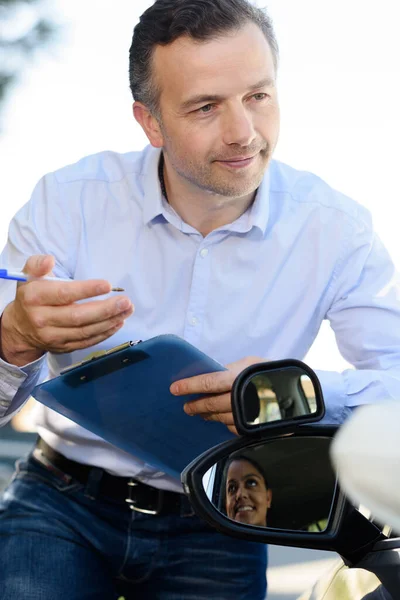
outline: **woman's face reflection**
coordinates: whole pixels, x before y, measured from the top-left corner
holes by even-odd
[[[265,527],[267,523],[267,511],[271,507],[272,493],[267,487],[263,476],[253,464],[246,460],[241,459],[231,461],[228,469],[226,483],[226,508],[227,516],[232,519],[241,523]]]

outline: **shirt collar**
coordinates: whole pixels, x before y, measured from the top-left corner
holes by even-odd
[[[270,173],[268,168],[258,189],[253,204],[235,221],[224,228],[241,233],[245,233],[256,227],[264,234],[267,227],[269,215],[269,203],[270,181]]]
[[[161,149],[156,149],[148,146],[146,153],[142,174],[144,181],[143,180],[144,194],[143,217],[144,224],[148,224],[159,215],[163,215],[165,211],[162,200],[162,194],[158,174],[158,167],[161,153]]]
[[[146,154],[142,175],[144,179],[144,195],[143,220],[146,225],[156,218],[161,215],[170,222],[172,217],[178,221],[177,225],[182,228],[183,223],[179,216],[175,213],[162,196],[158,173],[158,167],[161,153],[161,149],[150,148]],[[270,173],[268,168],[258,189],[253,203],[245,213],[232,223],[221,228],[222,229],[242,233],[246,233],[256,226],[264,235],[268,222],[269,210]]]

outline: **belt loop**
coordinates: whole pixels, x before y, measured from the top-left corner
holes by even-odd
[[[90,469],[89,473],[84,492],[84,496],[92,500],[96,499],[98,495],[101,481],[104,473],[103,469],[96,467]]]

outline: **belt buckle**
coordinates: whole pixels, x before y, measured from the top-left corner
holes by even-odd
[[[127,482],[128,488],[128,497],[124,500],[128,504],[130,509],[140,513],[152,515],[156,515],[160,514],[162,508],[164,492],[155,488],[154,489],[157,494],[157,505],[155,509],[143,508],[136,506],[136,500],[132,496],[133,488],[141,484],[139,482],[131,479]]]

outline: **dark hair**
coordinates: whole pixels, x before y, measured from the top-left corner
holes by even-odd
[[[269,43],[273,56],[275,68],[278,62],[278,46],[273,29],[272,22],[265,11],[252,5],[248,0],[156,0],[153,5],[142,14],[138,23],[134,29],[129,55],[129,71],[130,87],[134,100],[142,102],[154,114],[159,113],[159,91],[153,81],[151,67],[153,53],[156,45],[168,45],[185,34],[198,41],[204,41],[215,38],[226,32],[239,29],[247,22],[252,22],[259,26]]]
[[[269,487],[266,474],[263,468],[255,459],[244,454],[240,454],[238,455],[232,455],[227,461],[224,467],[224,480],[226,485],[228,471],[230,466],[233,462],[240,461],[246,461],[249,463],[259,472],[263,479],[267,490]]]

